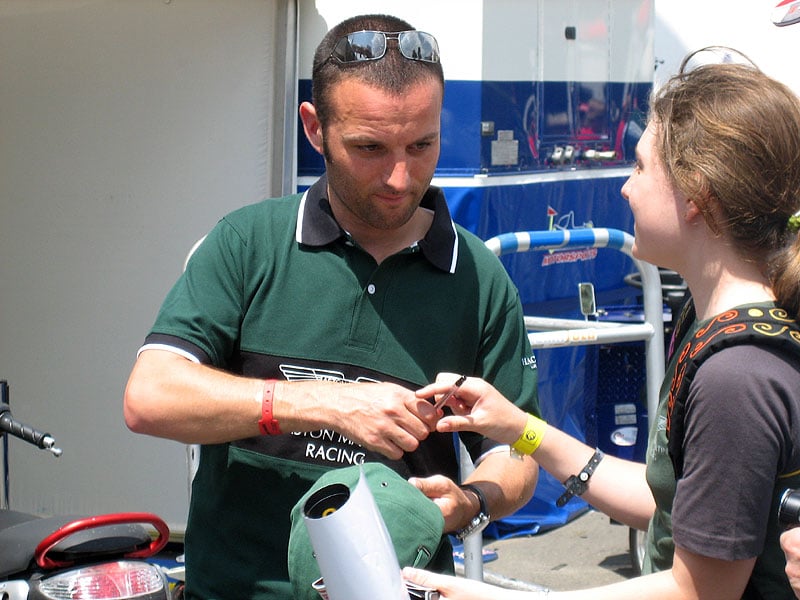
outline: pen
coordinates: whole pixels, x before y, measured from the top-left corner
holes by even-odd
[[[450,390],[440,397],[440,399],[434,403],[434,408],[438,409],[444,406],[447,400],[451,398],[455,393],[460,386],[464,383],[467,378],[465,375],[461,375],[454,383]]]

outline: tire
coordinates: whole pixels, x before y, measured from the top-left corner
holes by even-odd
[[[634,576],[639,576],[642,572],[644,557],[647,544],[647,532],[629,527],[629,551],[632,567],[634,572]]]

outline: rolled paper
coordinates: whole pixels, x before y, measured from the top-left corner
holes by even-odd
[[[342,484],[333,484],[322,488],[310,496],[303,508],[303,517],[323,580],[327,596],[331,600],[409,600],[407,589],[401,577],[401,571],[395,550],[385,524],[366,481],[362,470],[354,491]]]

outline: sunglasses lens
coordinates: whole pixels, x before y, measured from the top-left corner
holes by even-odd
[[[399,47],[402,54],[409,59],[437,63],[439,62],[439,51],[437,41],[432,35],[425,32],[417,31],[406,31],[400,33],[398,37]]]
[[[359,31],[347,35],[341,38],[336,45],[332,53],[333,56],[342,62],[355,62],[382,58],[385,53],[386,47],[386,39],[385,35],[379,32],[365,31]]]
[[[406,31],[397,33],[374,31],[359,31],[348,34],[339,39],[330,56],[342,63],[348,63],[381,59],[385,55],[389,38],[397,41],[399,50],[406,59],[435,63],[439,63],[439,49],[435,38],[429,33],[418,31]]]

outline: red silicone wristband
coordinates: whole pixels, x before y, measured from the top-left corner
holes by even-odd
[[[272,379],[265,381],[263,393],[262,406],[262,416],[258,423],[260,431],[262,435],[279,435],[282,433],[277,420],[273,415],[273,405],[274,389],[276,380]]]

